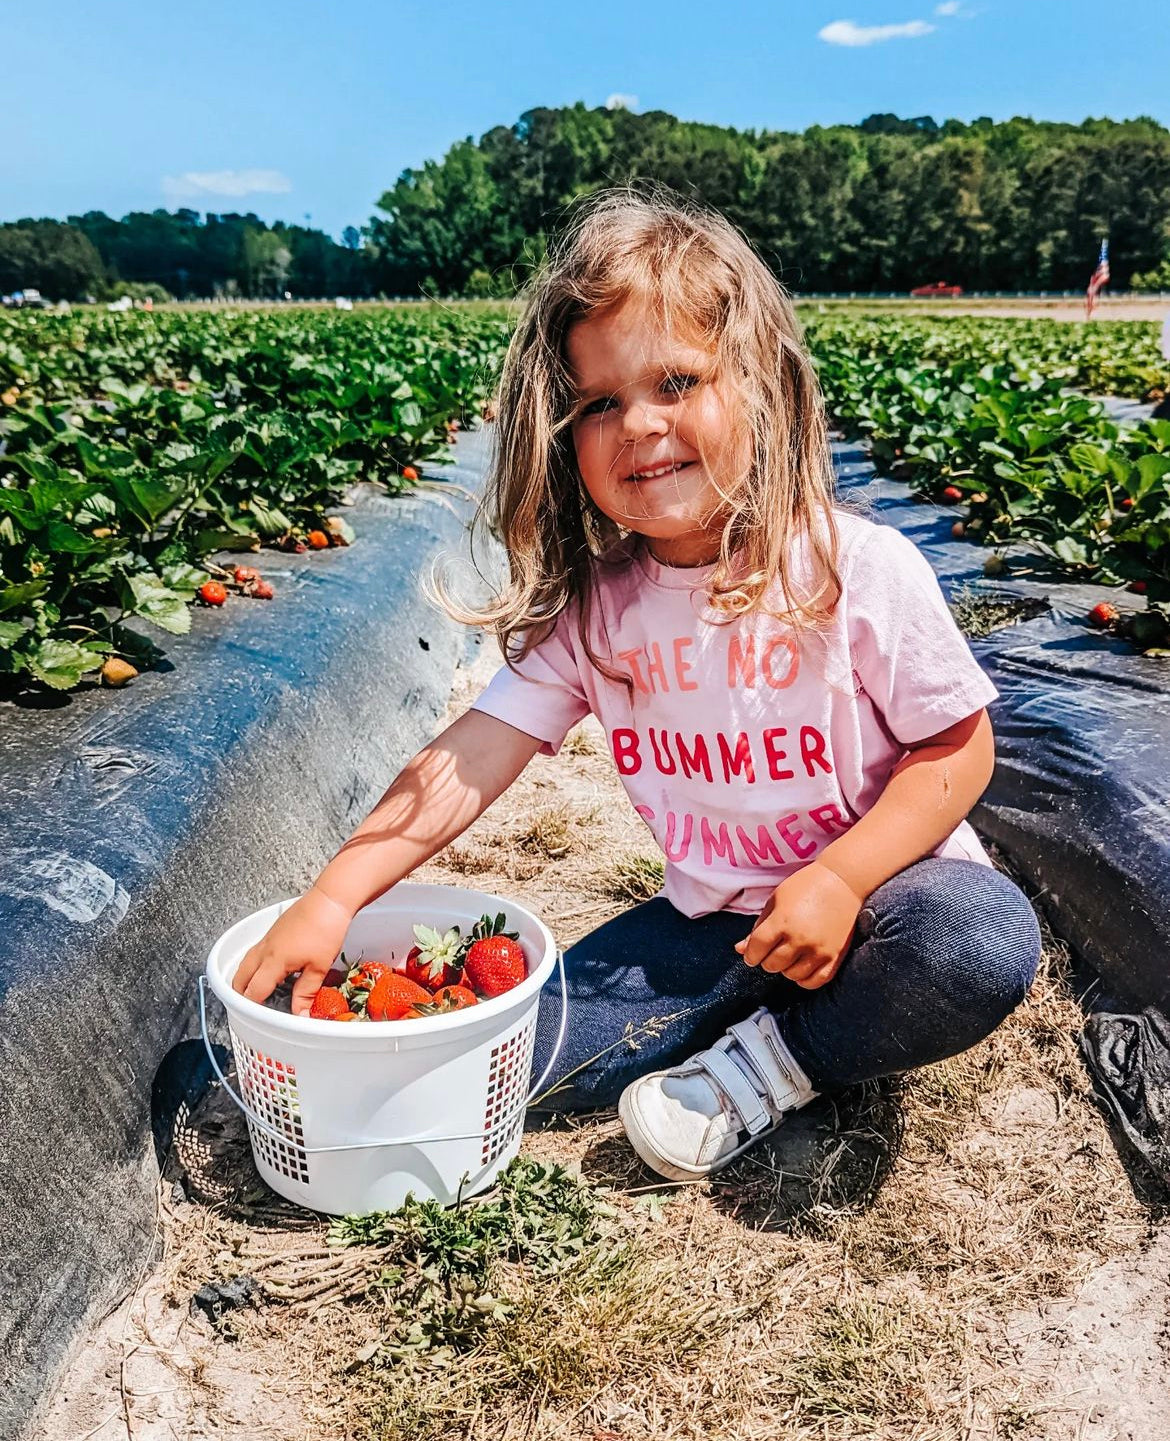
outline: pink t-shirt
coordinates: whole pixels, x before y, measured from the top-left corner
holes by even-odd
[[[592,648],[635,682],[633,692],[603,676],[589,661],[577,636],[577,604],[566,607],[555,628],[512,672],[505,666],[487,685],[472,706],[544,742],[540,753],[555,755],[569,730],[591,711],[602,723],[622,784],[666,857],[664,896],[689,918],[722,909],[757,915],[778,883],[810,861],[875,804],[906,747],[969,717],[998,696],[957,628],[929,562],[901,532],[838,507],[842,596],[829,629],[799,638],[789,625],[759,612],[723,625],[710,623],[702,583],[715,567],[672,568],[660,564],[636,541],[624,567],[600,567],[589,623]],[[933,854],[992,863],[965,820]],[[812,573],[806,548],[798,542],[793,551],[794,580],[807,585]],[[778,581],[769,596],[773,609],[784,608]]]

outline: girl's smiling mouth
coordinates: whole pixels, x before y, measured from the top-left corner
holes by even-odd
[[[629,482],[636,483],[663,478],[678,473],[694,464],[696,462],[682,462],[677,461],[664,463],[656,467],[645,467],[634,472],[627,478]]]

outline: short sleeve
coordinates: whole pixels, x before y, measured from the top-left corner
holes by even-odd
[[[540,754],[551,756],[557,754],[569,730],[589,713],[591,708],[585,693],[571,637],[570,624],[576,608],[569,606],[558,618],[555,628],[521,660],[517,662],[515,671],[504,665],[469,707],[492,716],[542,741]]]
[[[893,527],[879,524],[855,549],[845,580],[850,649],[856,674],[896,740],[909,746],[967,718],[995,700],[999,693],[978,664],[951,613],[932,567],[914,543]]]

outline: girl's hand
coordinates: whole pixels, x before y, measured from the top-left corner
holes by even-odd
[[[308,1016],[316,993],[341,950],[353,915],[343,906],[314,886],[281,914],[263,938],[246,953],[232,980],[233,989],[254,1001],[262,1004],[290,974],[301,972],[292,992],[292,1010],[295,1015]]]
[[[806,989],[819,988],[832,979],[849,950],[862,900],[828,867],[813,861],[780,884],[770,897],[749,936],[734,946],[749,966],[760,965],[766,972],[779,973]]]

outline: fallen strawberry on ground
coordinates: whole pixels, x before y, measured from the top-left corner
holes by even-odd
[[[133,665],[119,657],[110,657],[104,663],[101,669],[101,680],[106,686],[119,687],[138,676],[139,672]]]
[[[1120,613],[1116,607],[1108,602],[1100,602],[1091,609],[1088,616],[1091,623],[1099,628],[1108,628],[1120,619]]]

